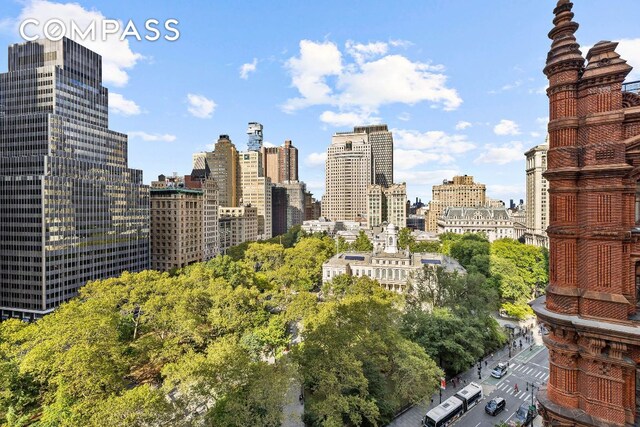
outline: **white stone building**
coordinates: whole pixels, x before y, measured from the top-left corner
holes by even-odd
[[[447,271],[465,273],[464,269],[456,260],[438,253],[411,253],[397,248],[398,229],[391,223],[385,231],[385,245],[383,249],[370,252],[353,252],[339,253],[324,263],[322,275],[323,284],[342,274],[359,277],[366,276],[377,281],[386,289],[398,292],[406,292],[409,285],[414,277],[425,265],[434,267],[441,266]]]
[[[549,208],[548,181],[542,176],[547,168],[547,161],[548,143],[536,146],[525,153],[526,159],[526,206],[527,204],[525,243],[548,248],[549,244],[546,229],[548,225],[549,217]]]
[[[438,233],[452,232],[457,234],[472,233],[477,233],[481,232],[485,234],[490,242],[503,238],[515,238],[513,221],[505,208],[498,208],[478,207],[474,208],[466,207],[447,207],[438,220]]]

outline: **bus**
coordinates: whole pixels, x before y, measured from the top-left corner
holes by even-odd
[[[445,427],[451,425],[461,417],[465,413],[478,404],[483,397],[483,393],[482,386],[472,381],[471,383],[436,407],[429,411],[425,416],[423,422],[423,427]]]
[[[423,423],[423,427],[445,427],[456,421],[464,412],[464,402],[455,396],[451,396],[441,404],[428,412],[425,416]]]
[[[483,396],[483,391],[482,386],[474,382],[472,382],[454,395],[464,403],[464,411],[466,412],[474,406],[479,403]]]

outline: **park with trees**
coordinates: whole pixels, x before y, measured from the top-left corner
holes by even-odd
[[[482,235],[446,235],[428,247],[456,258],[467,270],[466,276],[426,267],[415,279],[411,292],[405,295],[389,292],[367,277],[337,276],[332,282],[321,285],[322,264],[336,253],[337,242],[322,234],[308,236],[296,229],[281,239],[251,243],[228,254],[169,273],[149,271],[88,283],[77,296],[37,322],[27,323],[14,319],[0,323],[0,426],[213,426],[281,425],[285,397],[292,384],[302,384],[306,424],[316,426],[373,426],[386,424],[398,411],[436,392],[441,375],[452,376],[469,368],[477,359],[503,345],[506,339],[493,316],[498,309],[512,306],[511,315],[528,315],[526,302],[546,284],[546,253],[507,238],[490,244]],[[363,236],[348,250],[367,250],[371,244]],[[417,244],[406,239],[401,242],[406,248]]]

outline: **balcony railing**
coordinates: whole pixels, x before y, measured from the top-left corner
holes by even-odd
[[[640,79],[639,81],[635,81],[627,82],[622,84],[622,91],[625,92],[630,92],[636,94],[640,94]]]

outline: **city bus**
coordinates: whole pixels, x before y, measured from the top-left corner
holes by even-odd
[[[429,411],[425,416],[423,422],[423,427],[445,427],[451,425],[461,417],[465,413],[478,404],[483,397],[483,393],[482,386],[474,382],[472,382],[461,390],[438,406]]]
[[[464,402],[455,396],[451,396],[441,404],[428,412],[425,416],[423,423],[423,427],[445,427],[455,422],[464,412]]]
[[[454,395],[464,403],[464,411],[466,412],[474,406],[479,403],[483,396],[483,391],[482,386],[474,382],[472,382]]]

